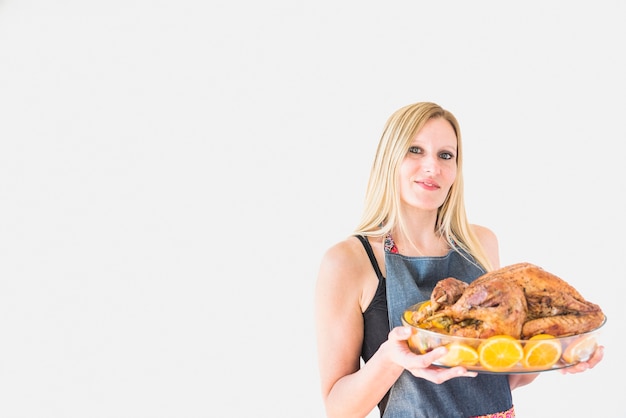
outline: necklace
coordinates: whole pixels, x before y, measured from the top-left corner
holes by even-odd
[[[395,254],[401,253],[398,247],[394,241],[390,232],[384,237],[384,251]],[[441,249],[441,254],[439,254],[439,249],[437,252],[438,255],[445,255],[445,254],[449,248],[446,244],[446,251],[443,250],[443,246]],[[425,256],[416,246],[415,249],[421,257]]]

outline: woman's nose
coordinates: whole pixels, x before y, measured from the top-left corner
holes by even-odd
[[[437,162],[432,158],[425,158],[423,161],[423,166],[422,166],[424,171],[431,174],[435,172],[437,168]]]

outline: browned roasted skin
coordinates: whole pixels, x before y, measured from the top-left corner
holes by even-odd
[[[531,263],[518,263],[486,273],[468,285],[456,279],[448,278],[443,280],[441,286],[436,286],[431,295],[432,308],[428,315],[445,319],[451,324],[446,331],[453,335],[481,338],[486,338],[492,335],[507,334],[519,339],[527,339],[537,334],[547,333],[558,337],[583,333],[594,329],[601,325],[605,318],[599,306],[584,299],[578,291],[562,279]]]
[[[524,323],[522,330],[522,339],[527,339],[538,334],[548,334],[561,337],[571,335],[581,334],[599,327],[603,322],[605,317],[601,310],[596,312],[588,313],[583,315],[575,314],[569,314],[553,316],[549,316],[530,320]]]
[[[559,277],[539,267],[529,263],[519,263],[486,274],[478,278],[475,283],[487,280],[500,279],[512,281],[522,288],[527,299],[530,319],[539,317],[550,316],[573,312],[594,312],[598,310],[598,306],[585,300],[577,290]]]
[[[604,321],[604,316],[599,306],[586,300],[575,288],[559,277],[531,263],[518,263],[483,275],[474,282],[478,285],[483,281],[490,280],[506,280],[514,283],[523,290],[527,302],[528,314],[522,333],[522,338],[529,338],[536,334],[545,333],[560,336],[579,334],[596,328]]]
[[[523,288],[530,307],[529,314],[529,319],[540,317],[560,315],[571,313],[579,315],[590,313],[595,313],[600,310],[599,306],[586,300],[576,289],[558,277],[536,266],[528,265],[523,274],[514,278],[518,284]]]
[[[462,295],[468,285],[467,283],[452,277],[451,277],[440,280],[435,286],[430,298],[433,310],[437,309],[441,306],[449,306],[455,303]]]
[[[521,335],[522,326],[527,316],[527,307],[522,289],[513,283],[505,280],[495,279],[491,280],[484,280],[475,285],[470,284],[457,302],[448,308],[442,310],[442,314],[452,317],[454,323],[449,329],[450,335],[478,338],[487,338],[494,335],[507,334],[519,339]]]
[[[467,283],[452,277],[451,277],[440,280],[436,285],[431,293],[430,302],[432,303],[427,307],[418,311],[414,311],[411,316],[413,323],[421,323],[426,329],[429,325],[424,323],[434,312],[444,307],[449,306],[456,302],[461,296],[468,285]]]

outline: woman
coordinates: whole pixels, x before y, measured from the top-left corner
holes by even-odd
[[[430,365],[447,352],[442,346],[424,355],[413,354],[406,344],[412,329],[400,325],[401,313],[410,305],[428,299],[435,284],[445,277],[455,277],[469,283],[486,272],[500,267],[497,237],[489,228],[468,223],[464,205],[462,163],[462,143],[458,122],[450,112],[433,103],[423,102],[405,106],[391,115],[384,129],[370,174],[362,218],[353,235],[328,249],[322,260],[316,287],[316,322],[322,395],[328,417],[364,417],[378,406],[383,417],[435,417],[514,416],[511,390],[532,382],[538,374],[478,374],[461,367],[441,368]],[[594,366],[603,358],[601,346],[589,361],[566,369],[570,373],[580,372]]]

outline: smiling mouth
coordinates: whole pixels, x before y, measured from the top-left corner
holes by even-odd
[[[438,184],[432,182],[426,181],[422,181],[418,183],[420,183],[424,185],[425,186],[433,188],[437,188],[439,187]]]

